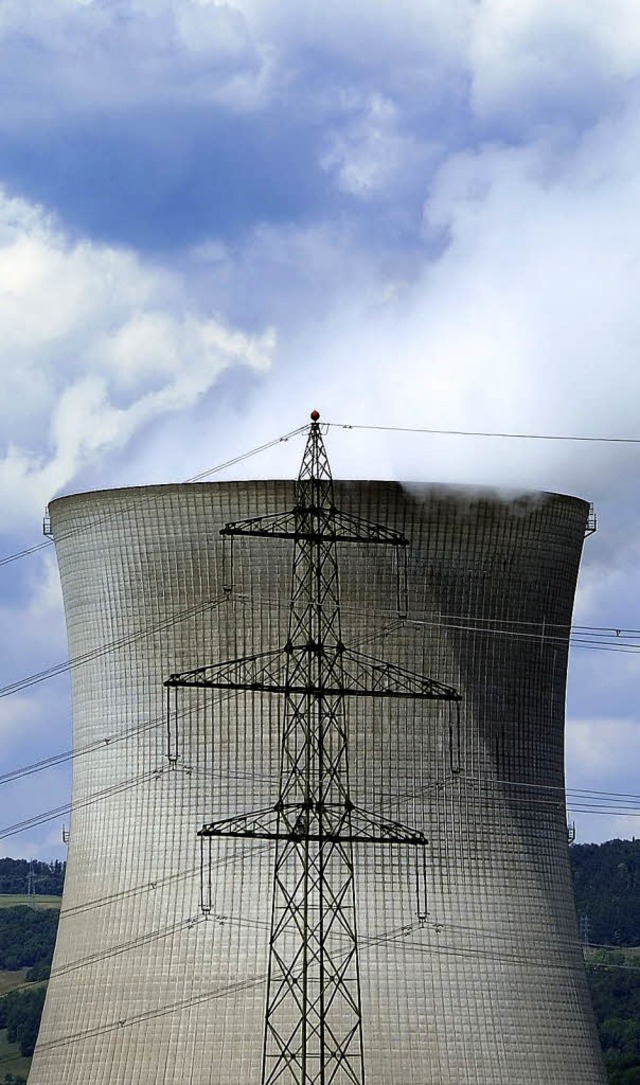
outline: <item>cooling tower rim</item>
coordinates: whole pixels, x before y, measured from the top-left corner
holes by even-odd
[[[487,503],[496,506],[506,505],[522,510],[540,505],[572,506],[577,509],[582,507],[587,514],[592,506],[589,500],[579,496],[550,491],[511,487],[456,483],[406,480],[357,479],[335,479],[337,492],[352,487],[393,494],[403,491],[418,503],[431,497],[446,503],[450,501],[459,507]],[[61,510],[68,504],[83,504],[113,498],[148,498],[154,495],[166,496],[190,493],[239,492],[256,488],[269,489],[295,486],[295,479],[272,478],[265,479],[223,480],[154,484],[105,488],[78,492],[59,496],[49,501],[48,510]]]

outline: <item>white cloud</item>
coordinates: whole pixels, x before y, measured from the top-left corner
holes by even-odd
[[[312,102],[327,100],[336,89],[381,93],[424,114],[447,94],[469,86],[472,106],[482,118],[500,117],[521,124],[536,124],[540,111],[552,109],[565,120],[591,114],[598,97],[637,75],[640,58],[640,33],[634,0],[607,0],[595,6],[576,0],[560,5],[551,0],[453,0],[445,5],[435,0],[377,0],[376,5],[349,4],[341,0],[302,4],[292,0],[28,0],[5,0],[0,13],[0,38],[10,45],[24,68],[24,52],[35,48],[41,63],[19,73],[30,88],[47,88],[48,97],[32,92],[5,106],[4,121],[50,116],[52,105],[76,115],[99,106],[117,111],[134,101],[137,107],[174,101],[190,105],[216,103],[234,111],[262,110],[291,93],[292,104],[302,96]],[[328,73],[323,85],[312,75],[314,58],[321,56]]]
[[[606,840],[616,836],[640,836],[640,799],[634,767],[640,755],[640,721],[627,718],[601,717],[570,721],[567,730],[567,770],[569,789],[569,807],[576,819],[579,842]]]
[[[640,105],[597,126],[571,155],[559,151],[552,140],[511,148],[492,144],[451,157],[440,169],[424,207],[429,246],[403,283],[375,252],[360,249],[362,265],[370,262],[370,280],[352,270],[339,280],[342,294],[327,312],[325,293],[307,319],[314,329],[298,381],[325,401],[325,413],[349,421],[447,428],[603,435],[635,434],[640,390],[640,314],[637,303],[640,287],[640,218],[637,205],[637,178],[629,157],[640,136]],[[475,443],[472,449],[444,441],[429,445],[429,463],[415,439],[388,460],[380,437],[381,454],[369,468],[412,477],[428,474],[445,479],[578,490],[593,499],[622,493],[635,450],[539,443]],[[289,345],[284,331],[282,354]],[[370,288],[375,276],[378,296]]]
[[[70,242],[57,225],[25,202],[0,196],[0,365],[5,393],[2,410],[6,445],[0,460],[0,498],[6,511],[5,521],[36,514],[57,489],[70,481],[78,470],[110,449],[123,447],[144,424],[171,411],[186,410],[197,403],[229,366],[242,365],[261,371],[269,365],[275,342],[273,331],[249,336],[192,307],[180,277],[145,263],[133,253],[87,242]]]
[[[0,28],[8,73],[19,74],[20,93],[6,103],[0,125],[27,134],[44,119],[46,131],[99,115],[118,125],[142,117],[136,132],[164,146],[167,102],[205,118],[193,146],[216,110],[259,112],[266,146],[284,117],[304,118],[310,145],[299,150],[317,165],[308,207],[297,203],[284,225],[249,207],[241,236],[190,238],[178,272],[154,264],[129,249],[74,239],[40,209],[23,201],[0,197],[0,357],[5,395],[0,415],[7,444],[0,461],[0,497],[9,526],[38,518],[46,500],[88,466],[99,464],[110,481],[115,453],[156,418],[164,422],[120,472],[142,481],[151,462],[154,478],[183,476],[234,452],[302,423],[313,405],[327,418],[350,422],[535,432],[636,433],[640,386],[638,155],[640,102],[633,85],[640,63],[640,23],[632,0],[568,1],[380,0],[366,9],[338,0],[318,4],[287,0],[18,0],[1,5]],[[640,521],[631,489],[637,472],[637,452],[590,446],[481,442],[332,432],[330,446],[337,474],[418,477],[570,490],[608,501],[580,611],[596,623],[608,599],[631,608],[635,590]],[[569,729],[574,780],[618,782],[639,739],[629,710],[616,703],[608,721],[586,719]],[[198,427],[195,408],[233,365],[260,374],[254,400],[243,394],[219,422],[214,453],[210,425]],[[298,147],[291,141],[263,160],[265,172],[295,187]],[[287,445],[271,460],[251,461],[251,473],[294,473],[300,448]],[[585,679],[584,700],[615,685],[603,656]],[[173,144],[158,169],[190,171]],[[17,641],[23,649],[28,635],[48,624],[31,612]],[[256,175],[254,198],[270,178]],[[0,618],[10,628],[11,607]]]
[[[423,168],[422,160],[424,153],[420,151],[418,142],[411,133],[404,133],[398,126],[398,109],[392,102],[378,93],[367,96],[364,102],[356,102],[347,106],[355,115],[352,123],[330,137],[330,145],[321,162],[325,169],[335,174],[339,185],[345,192],[355,196],[374,195],[399,176],[405,175],[410,168]]]
[[[510,116],[524,122],[533,120],[550,106],[556,111],[556,121],[570,112],[593,108],[597,101],[592,94],[595,88],[600,99],[607,87],[636,76],[640,67],[640,28],[635,4],[630,0],[609,0],[597,5],[586,4],[581,0],[558,4],[550,0],[521,0],[517,5],[505,0],[484,0],[474,8],[470,55],[475,105],[482,114]]]
[[[117,113],[134,101],[138,110],[154,103],[206,104],[218,100],[234,111],[261,108],[272,95],[271,77],[275,75],[269,45],[255,41],[245,20],[227,4],[207,4],[194,0],[6,0],[0,13],[0,38],[4,43],[6,65],[17,63],[22,69],[15,74],[29,91],[7,102],[3,122],[10,127],[18,120],[35,121],[54,116],[57,124],[66,113],[75,117],[91,111],[97,106]],[[25,69],[25,58],[33,63]]]

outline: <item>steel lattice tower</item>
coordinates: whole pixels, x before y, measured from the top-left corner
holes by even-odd
[[[291,511],[227,524],[221,533],[229,538],[238,535],[291,539],[294,547],[288,640],[282,649],[173,675],[165,682],[171,713],[171,691],[183,686],[257,691],[284,695],[279,792],[274,806],[205,825],[199,833],[202,842],[221,836],[269,839],[275,841],[275,853],[261,1085],[365,1085],[363,1029],[359,975],[353,850],[355,844],[411,845],[417,852],[418,915],[426,916],[425,836],[422,832],[355,807],[350,798],[349,749],[345,705],[346,697],[403,697],[459,703],[460,695],[455,689],[345,647],[341,633],[337,543],[385,544],[404,549],[409,541],[398,532],[341,512],[335,508],[332,477],[317,415],[314,411],[297,484],[297,503]]]

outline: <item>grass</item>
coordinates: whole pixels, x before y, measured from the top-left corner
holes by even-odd
[[[27,1079],[31,1063],[31,1058],[25,1058],[20,1054],[19,1045],[8,1042],[7,1029],[0,1029],[0,1082],[4,1082],[6,1074],[10,1074]],[[26,983],[27,967],[17,970],[0,970],[0,998]],[[29,988],[35,988],[45,985],[46,981],[38,983],[30,983]]]
[[[13,907],[21,905],[25,905],[33,907],[50,908],[60,908],[62,899],[60,896],[56,896],[19,894],[0,894],[0,908]]]
[[[8,993],[12,990],[23,985],[26,981],[27,968],[23,968],[16,970],[0,970],[0,997]],[[0,1072],[0,1082],[2,1079],[2,1075]]]
[[[6,1074],[12,1074],[15,1076],[20,1076],[27,1079],[32,1059],[21,1056],[18,1045],[9,1043],[7,1036],[7,1030],[4,1029],[0,1031],[0,1081],[3,1081]]]
[[[623,954],[625,961],[632,961],[635,968],[640,958],[640,946],[635,946],[631,947],[627,946],[594,946],[587,948],[585,955],[585,960],[587,964],[594,963],[594,961],[606,964],[608,958],[615,958],[615,954]]]

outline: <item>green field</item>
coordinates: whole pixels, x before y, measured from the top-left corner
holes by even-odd
[[[23,905],[42,908],[60,908],[62,899],[60,896],[33,895],[23,894],[0,894],[0,908],[14,907]]]
[[[14,971],[4,970],[0,970],[0,997],[6,994],[10,991],[22,986],[26,982],[27,968],[22,968]],[[2,1074],[0,1074],[0,1082],[2,1079]]]
[[[21,1057],[18,1046],[8,1043],[6,1029],[0,1030],[0,1081],[4,1081],[5,1075],[10,1074],[27,1079],[32,1059]]]

